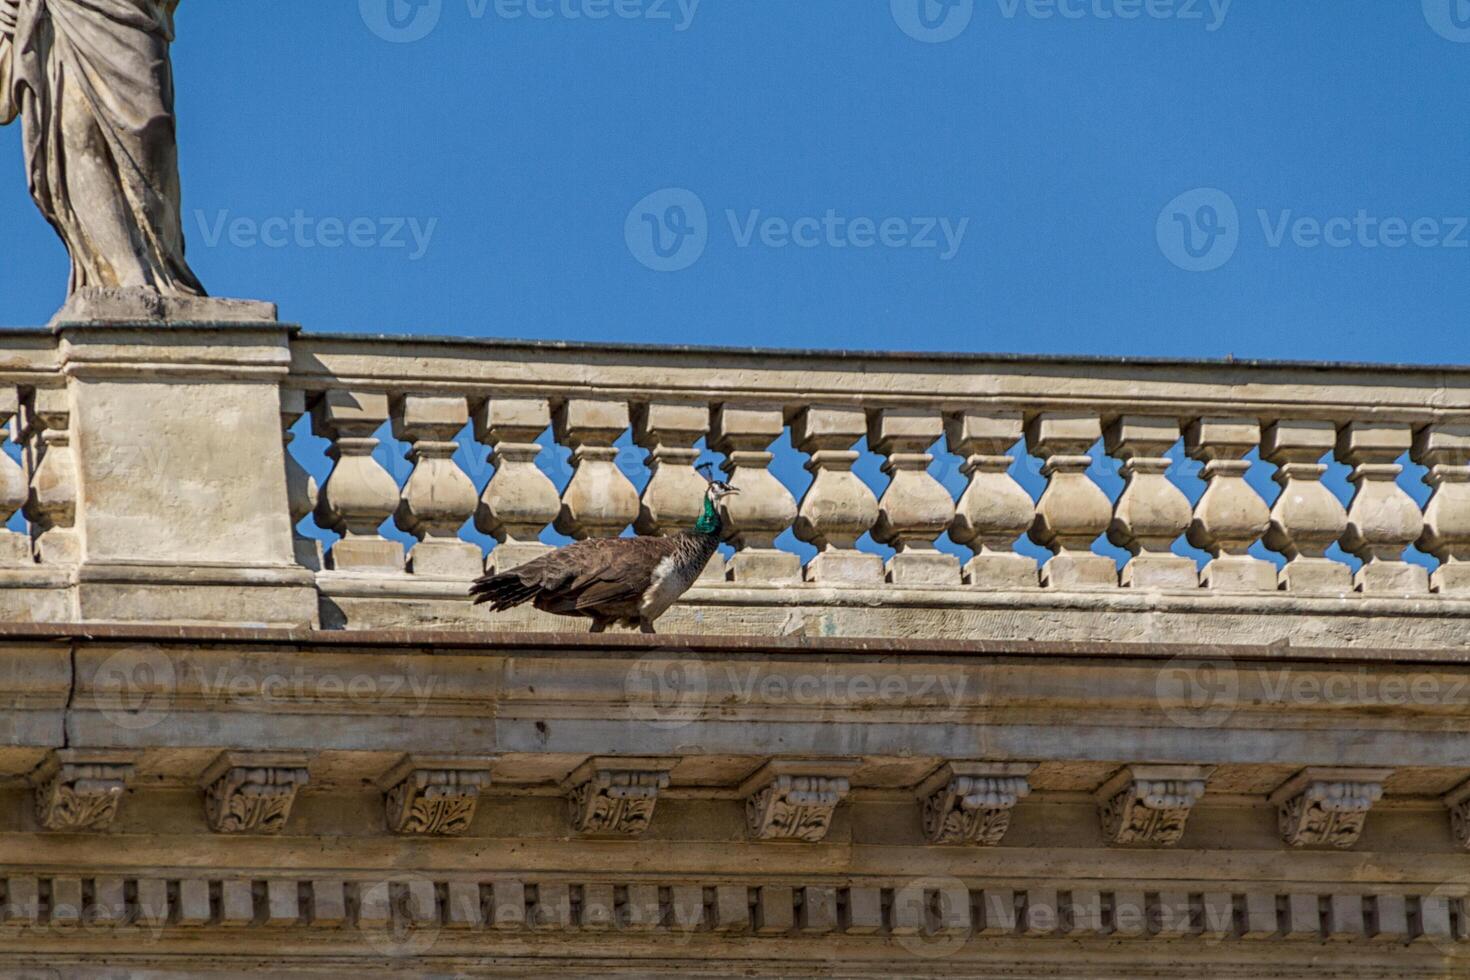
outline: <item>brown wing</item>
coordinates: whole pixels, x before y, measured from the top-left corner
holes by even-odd
[[[488,601],[498,610],[529,601],[545,611],[563,614],[574,614],[609,606],[623,606],[636,603],[651,582],[653,571],[675,548],[668,538],[636,537],[632,538],[590,539],[574,543],[509,571],[480,579],[471,590],[477,602]]]

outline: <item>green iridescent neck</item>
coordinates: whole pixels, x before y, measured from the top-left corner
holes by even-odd
[[[717,535],[721,529],[721,523],[713,500],[706,495],[704,506],[704,512],[694,526],[694,530],[698,533],[709,535]]]

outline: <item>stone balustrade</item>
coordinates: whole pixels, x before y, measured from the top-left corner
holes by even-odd
[[[0,411],[9,417],[12,454],[0,461],[0,509],[18,513],[0,541],[14,603],[0,602],[4,618],[233,622],[358,627],[487,625],[463,594],[484,569],[506,570],[570,538],[675,532],[698,516],[701,460],[716,464],[742,493],[725,503],[726,549],[666,624],[694,631],[890,632],[883,605],[934,608],[924,628],[950,636],[1003,635],[998,607],[1063,610],[1061,630],[1095,638],[1100,621],[1120,611],[1152,611],[1114,638],[1232,638],[1244,616],[1289,611],[1314,636],[1360,636],[1365,619],[1397,618],[1364,642],[1464,644],[1456,619],[1470,614],[1470,369],[664,348],[318,335],[263,321],[145,328],[87,322],[7,334]],[[569,622],[518,609],[494,622],[509,630],[567,628]],[[1286,633],[1256,626],[1253,642]]]

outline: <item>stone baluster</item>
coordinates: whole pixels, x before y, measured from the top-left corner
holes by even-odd
[[[1395,482],[1403,468],[1395,461],[1412,447],[1412,432],[1407,425],[1376,422],[1350,422],[1338,432],[1337,459],[1354,467],[1349,479],[1356,490],[1348,510],[1347,527],[1341,542],[1344,550],[1362,559],[1364,563],[1353,576],[1354,588],[1365,593],[1422,594],[1429,590],[1428,570],[1403,560],[1404,549],[1419,538],[1425,522],[1416,502]]]
[[[555,429],[558,440],[572,449],[573,476],[562,494],[560,510],[554,525],[560,533],[579,539],[619,536],[638,514],[639,501],[636,489],[616,465],[618,451],[613,444],[630,425],[628,406],[625,402],[572,398],[561,404],[555,413]]]
[[[709,432],[710,416],[708,408],[701,404],[656,402],[636,405],[633,415],[634,442],[648,451],[649,481],[645,487],[634,527],[640,534],[671,535],[691,527],[702,514],[707,485],[705,478],[693,468],[700,454],[694,444]],[[700,578],[705,581],[723,581],[725,576],[724,557],[716,552]]]
[[[1191,519],[1191,506],[1182,491],[1166,477],[1172,463],[1166,454],[1181,435],[1178,420],[1166,417],[1122,416],[1109,425],[1104,436],[1108,453],[1121,460],[1125,485],[1114,510],[1108,533],[1109,541],[1128,550],[1133,557],[1123,567],[1119,581],[1124,587],[1166,589],[1192,589],[1198,586],[1198,574],[1193,560],[1172,554],[1173,543],[1186,531]]]
[[[396,438],[412,443],[407,457],[415,466],[403,489],[395,515],[397,526],[419,539],[408,554],[408,569],[416,575],[455,578],[474,578],[481,574],[484,563],[478,546],[459,539],[459,530],[476,511],[477,497],[472,481],[452,459],[459,446],[455,438],[469,420],[467,401],[463,397],[408,395],[393,400],[393,424]]]
[[[25,505],[29,493],[24,470],[4,451],[0,449],[0,566],[28,565],[33,562],[29,534],[10,531],[4,527],[13,515]],[[18,391],[13,387],[0,390],[0,426],[8,425],[16,445],[24,445],[20,438]]]
[[[722,468],[730,484],[742,492],[720,501],[726,537],[737,549],[729,564],[728,578],[735,581],[784,582],[800,580],[801,570],[799,556],[775,548],[775,539],[795,521],[799,509],[790,491],[768,470],[774,456],[768,449],[784,430],[783,413],[778,405],[719,405],[712,419],[713,447],[728,457]]]
[[[1200,574],[1201,586],[1216,590],[1236,591],[1277,590],[1277,575],[1273,563],[1250,556],[1247,549],[1268,530],[1271,514],[1264,501],[1244,479],[1251,463],[1243,458],[1260,442],[1260,425],[1255,419],[1210,417],[1194,421],[1185,433],[1187,454],[1205,464],[1201,474],[1208,487],[1198,502],[1187,534],[1189,542],[1213,555]]]
[[[71,444],[69,401],[65,389],[37,389],[31,393],[23,407],[17,437],[25,443],[29,474],[29,494],[23,510],[30,523],[35,552],[41,562],[48,564],[75,564],[79,560],[80,544],[75,525],[77,489],[76,465]]]
[[[475,518],[477,528],[497,539],[487,562],[488,572],[505,572],[548,551],[550,547],[540,542],[539,535],[557,517],[561,504],[554,483],[535,465],[542,446],[535,441],[551,423],[550,405],[545,399],[494,397],[476,407],[474,415],[476,438],[492,447],[490,460],[496,470],[481,495]]]
[[[317,523],[342,535],[328,553],[328,567],[338,571],[369,572],[402,572],[404,567],[403,546],[380,535],[379,528],[394,513],[399,501],[399,488],[394,478],[372,455],[379,442],[374,433],[389,418],[389,400],[387,394],[354,392],[336,389],[325,392],[313,406],[313,421],[317,433],[333,440],[327,452],[335,464],[321,493],[317,508]]]
[[[879,501],[879,516],[872,533],[875,540],[897,549],[886,565],[886,580],[898,584],[947,586],[960,583],[959,558],[937,551],[935,541],[954,521],[955,503],[949,492],[927,470],[934,457],[926,451],[943,434],[943,419],[938,413],[919,409],[885,409],[869,415],[869,446],[887,458],[881,468],[891,481]]]
[[[878,501],[866,484],[851,471],[860,454],[851,447],[866,433],[866,419],[861,409],[820,406],[811,406],[800,411],[792,423],[793,443],[811,457],[804,466],[815,478],[800,502],[794,532],[797,538],[818,548],[818,554],[808,562],[803,572],[806,581],[829,584],[881,583],[885,575],[880,557],[856,550],[857,540],[871,529],[880,515]]]
[[[319,489],[316,481],[291,454],[289,447],[296,437],[291,429],[306,412],[306,393],[299,389],[281,389],[281,410],[288,504],[293,536],[293,551],[298,563],[314,571],[320,571],[323,567],[321,543],[302,534],[298,528],[299,523],[312,513],[318,503]]]
[[[1283,420],[1271,424],[1263,434],[1261,456],[1279,467],[1273,478],[1282,488],[1270,512],[1270,525],[1264,539],[1266,545],[1289,559],[1279,573],[1279,588],[1294,592],[1338,593],[1351,591],[1351,577],[1346,566],[1325,556],[1326,549],[1341,537],[1348,521],[1345,508],[1321,480],[1328,467],[1320,461],[1335,446],[1336,426],[1331,421]]]
[[[1014,552],[1015,541],[1032,525],[1036,503],[1008,472],[1015,458],[1007,453],[1021,438],[1023,423],[1020,413],[998,412],[981,413],[968,411],[947,417],[944,424],[949,451],[967,457],[960,470],[970,479],[958,502],[950,529],[950,538],[974,551],[974,555],[965,565],[961,577],[966,584],[989,589],[1035,588],[1039,585],[1038,570],[1032,558]]]
[[[1454,425],[1437,425],[1425,427],[1417,432],[1413,444],[1413,460],[1429,468],[1423,480],[1434,490],[1424,512],[1424,530],[1417,544],[1419,549],[1436,557],[1441,563],[1430,578],[1431,589],[1437,593],[1457,595],[1470,594],[1470,424],[1462,423]]]
[[[1117,584],[1117,569],[1112,559],[1091,553],[1092,542],[1110,526],[1113,506],[1101,489],[1085,473],[1093,461],[1088,452],[1101,435],[1101,423],[1096,416],[1082,414],[1044,413],[1031,419],[1026,428],[1028,451],[1044,460],[1042,474],[1049,480],[1037,506],[1029,537],[1054,553],[1041,568],[1041,584],[1046,587],[1070,589],[1109,587]]]

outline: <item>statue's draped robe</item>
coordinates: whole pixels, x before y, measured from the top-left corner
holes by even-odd
[[[172,294],[204,295],[203,288],[185,261],[173,108],[174,94],[169,54],[176,0],[0,0],[0,124],[21,116],[29,183],[33,199],[64,241],[72,260],[71,291],[86,287],[145,287]]]

